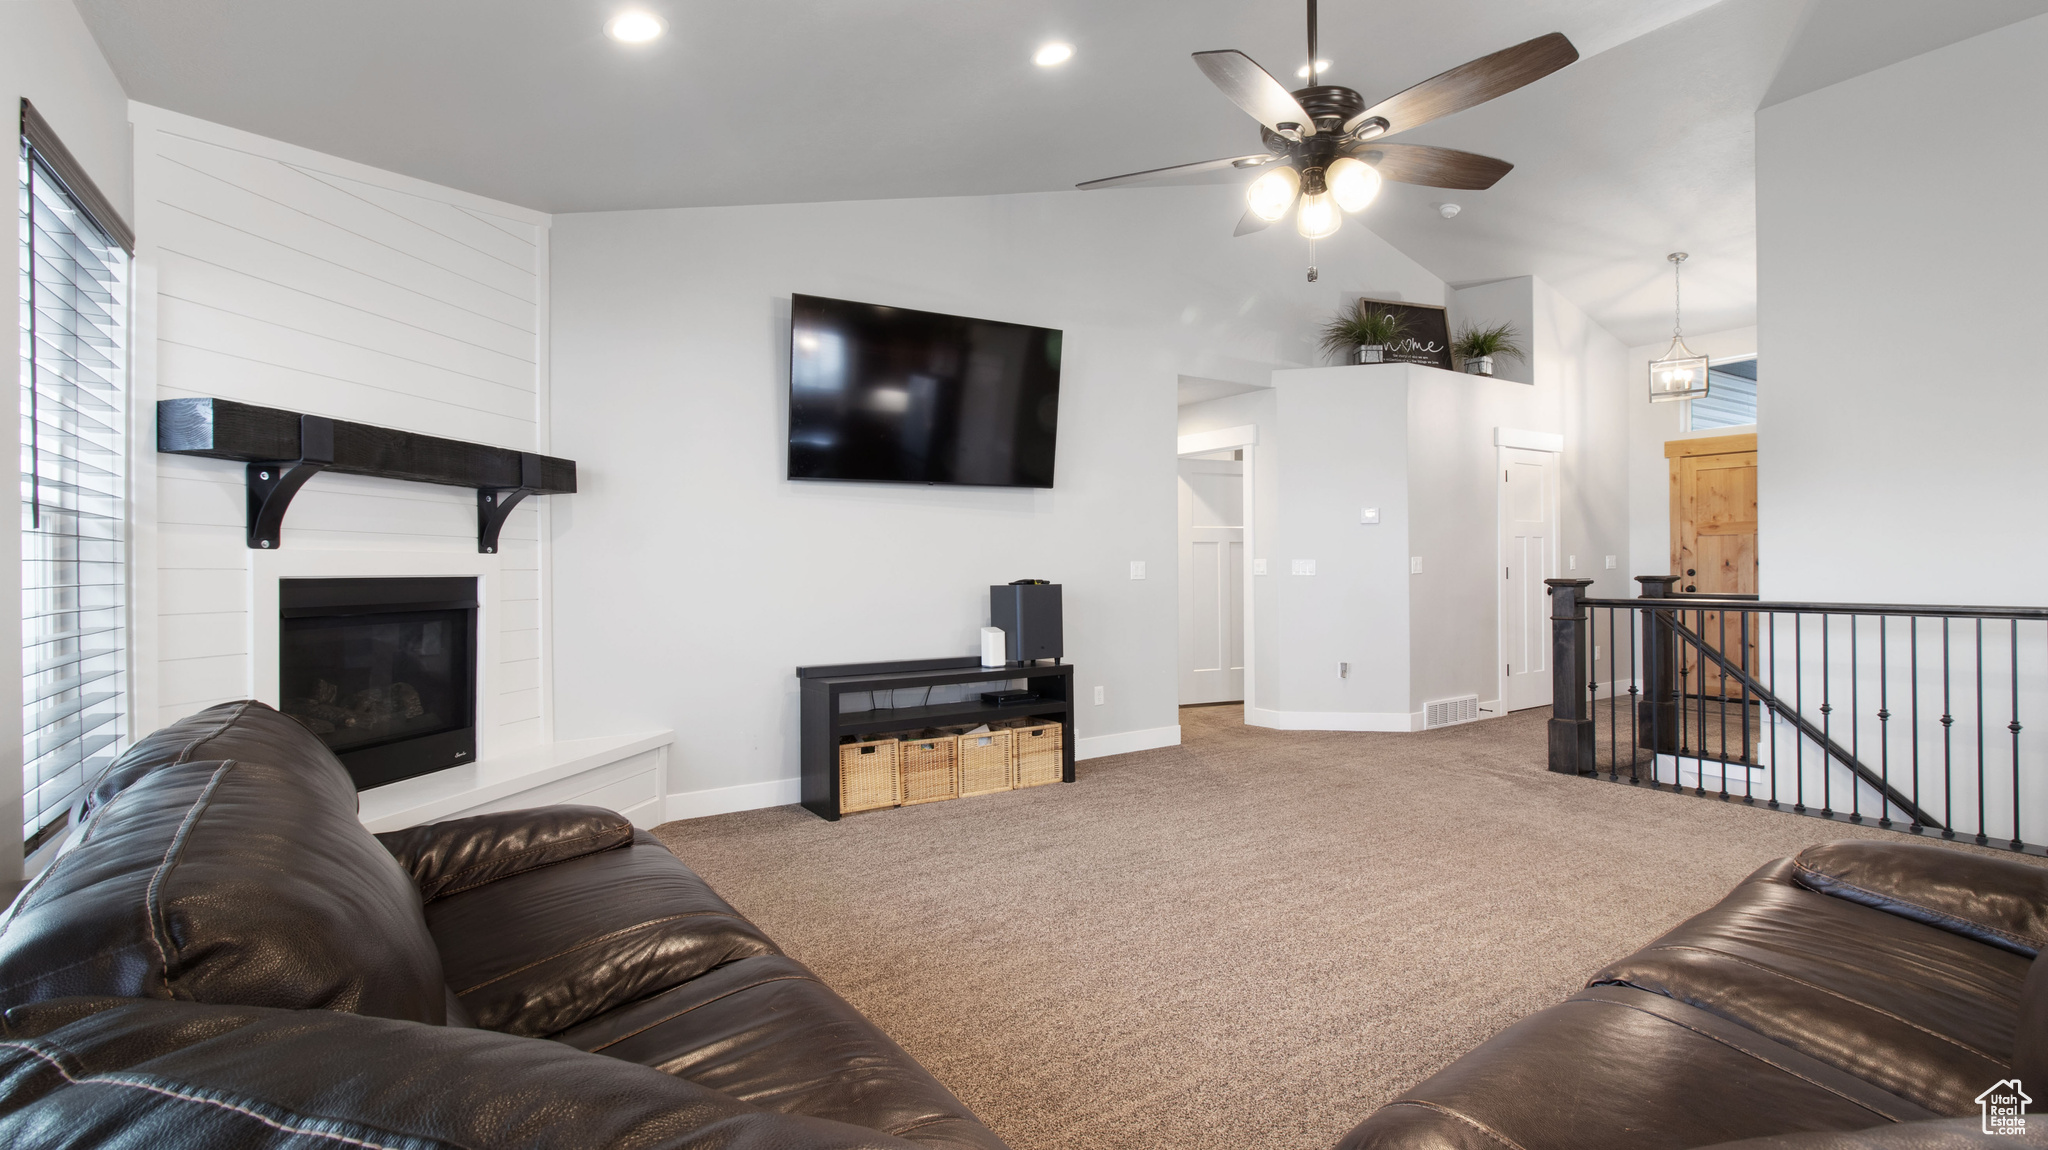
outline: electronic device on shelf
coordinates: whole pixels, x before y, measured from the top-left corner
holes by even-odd
[[[798,294],[792,297],[788,461],[788,478],[1044,488],[1053,487],[1062,340],[1061,330]]]
[[[1006,657],[1011,663],[1063,658],[1063,627],[1060,585],[1034,580],[990,587],[990,623],[1004,632]]]
[[[1040,697],[1036,692],[1020,689],[1006,689],[994,691],[982,692],[980,697],[986,703],[997,705],[1035,701]]]

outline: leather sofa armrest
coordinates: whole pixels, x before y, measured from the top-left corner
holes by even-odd
[[[531,870],[624,845],[633,839],[635,827],[619,813],[599,807],[562,805],[468,817],[381,833],[376,836],[417,883],[424,903]]]
[[[1861,1130],[1793,1133],[1714,1144],[1697,1150],[1961,1150],[1972,1147],[2001,1150],[2017,1146],[2040,1146],[2040,1139],[1983,1133],[1981,1115],[1967,1117],[1887,1124]]]
[[[1803,887],[1953,932],[2031,958],[2048,946],[2048,869],[2017,861],[1911,842],[1842,841],[1809,847],[1793,859],[1793,879]]]

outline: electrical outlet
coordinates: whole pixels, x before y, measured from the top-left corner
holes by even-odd
[[[1253,576],[1262,576],[1267,574],[1267,560],[1262,558],[1253,559]]]
[[[1411,574],[1421,574],[1423,569],[1421,556],[1413,556],[1410,561],[1410,570]]]
[[[1292,574],[1298,576],[1312,576],[1316,574],[1316,561],[1312,559],[1293,559],[1292,564]]]
[[[1099,685],[1094,687],[1093,692],[1093,701],[1095,705],[1103,705],[1105,702],[1105,687]]]
[[[1378,508],[1363,508],[1361,510],[1360,523],[1367,525],[1377,525],[1380,521],[1380,513]]]
[[[1129,565],[1129,578],[1133,580],[1142,580],[1146,578],[1146,561],[1131,561]]]
[[[1597,643],[1594,647],[1594,658],[1597,662],[1601,657],[1601,647]]]
[[[1616,556],[1610,555],[1606,555],[1604,565],[1606,570],[1616,570]]]
[[[1576,571],[1576,556],[1571,554],[1568,558],[1568,570]]]
[[[1338,673],[1340,678],[1348,678],[1349,670],[1349,662],[1338,662]]]

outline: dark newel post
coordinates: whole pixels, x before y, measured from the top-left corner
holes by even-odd
[[[1588,695],[1588,612],[1581,601],[1590,579],[1546,579],[1552,601],[1553,644],[1553,715],[1548,724],[1549,769],[1561,773],[1581,774],[1594,772],[1595,727]]]
[[[1680,717],[1676,692],[1679,650],[1673,615],[1669,611],[1645,610],[1642,614],[1643,633],[1644,691],[1638,705],[1638,742],[1641,747],[1674,754],[1679,744]],[[1680,578],[1674,575],[1638,577],[1642,599],[1668,599]]]

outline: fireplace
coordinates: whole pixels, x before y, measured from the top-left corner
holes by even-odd
[[[475,577],[421,577],[417,578],[288,578],[279,580],[279,695],[281,709],[309,728],[337,754],[360,790],[471,762],[476,758],[476,623],[478,586]]]

